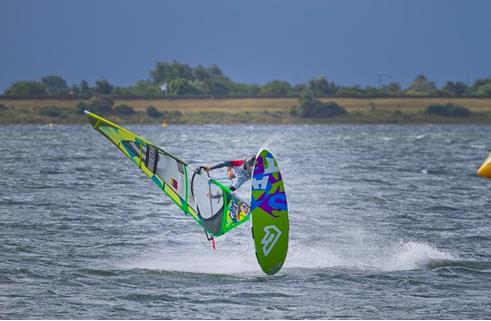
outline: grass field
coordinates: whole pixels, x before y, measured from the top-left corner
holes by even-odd
[[[333,101],[344,107],[349,113],[345,115],[326,119],[305,119],[290,115],[289,110],[298,105],[298,100],[294,98],[262,98],[234,99],[188,99],[172,100],[168,99],[142,100],[116,100],[114,106],[124,104],[132,106],[137,113],[131,116],[108,115],[109,118],[125,123],[158,123],[166,120],[172,123],[320,123],[491,123],[491,99],[483,98],[377,98],[373,99],[363,98],[323,98],[322,101]],[[75,113],[75,108],[79,101],[73,100],[0,100],[0,104],[7,108],[0,108],[0,124],[23,123],[76,123],[85,122],[85,118],[81,115]],[[473,115],[469,117],[456,118],[429,116],[424,113],[425,108],[431,104],[446,104],[451,103],[463,106],[472,111]],[[170,119],[159,119],[151,118],[145,115],[145,109],[149,106],[154,106],[160,111],[180,111],[183,115]],[[50,117],[39,113],[40,108],[46,106],[55,106],[67,111],[62,117]]]

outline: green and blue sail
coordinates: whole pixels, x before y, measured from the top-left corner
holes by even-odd
[[[94,128],[109,140],[149,178],[186,214],[191,216],[196,222],[202,226],[207,233],[213,236],[222,235],[250,219],[250,208],[248,204],[235,196],[228,187],[215,180],[210,178],[204,173],[199,173],[186,162],[171,154],[140,136],[95,114],[85,111],[86,114]],[[218,197],[209,198],[210,194]]]

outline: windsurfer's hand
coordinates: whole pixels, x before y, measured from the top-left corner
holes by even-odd
[[[200,174],[202,170],[206,170],[207,172],[209,171],[209,167],[205,166],[199,166],[199,167],[195,169],[195,173],[196,173]]]

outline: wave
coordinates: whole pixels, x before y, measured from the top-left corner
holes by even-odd
[[[449,269],[466,270],[476,272],[480,272],[491,273],[491,262],[487,261],[467,260],[434,260],[427,265],[427,268],[433,270]]]
[[[415,242],[399,242],[391,245],[371,243],[359,244],[355,246],[342,247],[330,249],[328,246],[324,247],[313,247],[297,246],[292,247],[287,267],[312,268],[337,267],[364,270],[393,271],[423,269],[436,260],[452,260],[456,259],[452,254],[438,249],[428,244]]]
[[[415,242],[398,242],[391,244],[364,243],[353,245],[332,247],[328,245],[308,245],[303,242],[293,241],[290,245],[289,253],[282,273],[288,273],[288,269],[298,269],[341,268],[348,269],[382,271],[398,271],[436,268],[440,262],[455,262],[459,258],[446,251],[440,250],[430,244]],[[263,275],[256,261],[254,247],[251,241],[235,241],[231,243],[224,241],[219,243],[215,254],[204,241],[202,245],[196,247],[183,249],[153,249],[124,263],[122,269],[138,269],[211,274],[242,274]]]

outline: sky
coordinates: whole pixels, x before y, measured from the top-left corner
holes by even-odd
[[[394,81],[406,86],[420,73],[441,85],[448,81],[472,81],[478,78],[491,77],[491,1],[421,0],[377,0],[308,1],[278,0],[221,1],[85,0],[0,0],[0,92],[4,91],[14,80],[37,80],[46,75],[61,75],[71,84],[86,80],[92,84],[99,79],[106,79],[115,85],[126,86],[149,77],[149,73],[157,61],[177,61],[194,66],[217,64],[233,81],[260,84],[277,79],[296,84],[321,76],[342,85],[377,86],[380,72],[384,83]]]

